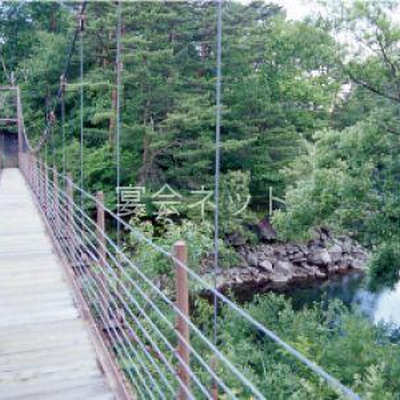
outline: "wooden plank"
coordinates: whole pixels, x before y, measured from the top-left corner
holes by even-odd
[[[43,268],[51,266],[58,263],[58,261],[55,254],[21,254],[15,253],[8,255],[0,255],[0,273],[9,273],[16,272],[28,269],[28,270],[32,270],[35,268]],[[10,268],[10,263],[14,267]]]
[[[84,325],[83,320],[78,319],[64,321],[52,322],[48,324],[36,325],[31,325],[23,328],[15,327],[10,327],[10,329],[0,331],[0,346],[10,337],[14,337],[20,333],[28,338],[37,336],[42,337],[44,341],[48,340],[48,337],[57,336],[59,339],[61,341],[65,335],[70,335],[74,332],[79,332],[88,336],[88,333],[86,329],[82,330],[82,324]]]
[[[23,277],[16,277],[7,281],[0,282],[0,290],[10,288],[17,290],[20,288],[22,289],[27,286],[32,288],[32,285],[39,285],[43,287],[43,288],[51,286],[49,285],[65,282],[65,280],[62,276],[56,275],[52,275],[54,276],[49,276],[41,278],[37,276],[31,279],[27,279]]]
[[[43,268],[44,267],[40,266],[36,269],[18,269],[0,272],[0,281],[11,281],[15,283],[29,281],[41,280],[42,277],[44,282],[46,280],[58,279],[65,282],[65,278],[59,270],[55,268],[51,268],[51,266]]]
[[[25,387],[17,393],[14,391],[10,393],[5,393],[1,400],[22,400],[31,399],[72,400],[101,399],[101,396],[109,396],[105,399],[114,399],[113,395],[108,392],[103,379],[96,377],[98,378],[86,379],[78,379],[70,380],[67,382],[60,382],[57,384],[50,383],[44,387],[39,387],[35,386]]]
[[[2,400],[7,399],[20,398],[28,400],[35,395],[39,397],[54,391],[64,392],[65,400],[70,399],[67,395],[69,390],[79,387],[93,385],[102,385],[104,392],[107,392],[107,388],[101,376],[100,372],[90,373],[86,371],[80,371],[76,369],[74,370],[68,371],[68,374],[59,375],[49,374],[34,380],[23,381],[19,381],[12,383],[0,383],[2,392],[1,397]]]
[[[77,332],[66,334],[63,337],[59,331],[52,337],[47,337],[47,341],[43,341],[44,332],[39,336],[25,337],[21,337],[21,335],[16,335],[15,338],[9,338],[1,348],[0,351],[0,360],[4,361],[12,356],[17,356],[22,353],[25,357],[29,353],[35,354],[36,352],[53,354],[53,352],[62,351],[65,349],[73,350],[83,348],[91,344],[86,332]]]
[[[34,369],[45,362],[45,366],[56,366],[60,364],[66,365],[75,363],[84,360],[90,360],[95,361],[89,339],[85,342],[78,346],[65,346],[57,347],[46,353],[46,352],[38,350],[34,351],[15,353],[1,356],[0,373],[0,378],[3,373],[7,373],[13,371],[19,371],[27,369],[29,370]]]
[[[56,362],[52,362],[48,359],[36,359],[34,365],[28,368],[23,361],[22,367],[20,360],[18,365],[14,364],[12,368],[4,368],[0,373],[0,384],[13,384],[16,382],[25,382],[29,381],[34,382],[48,381],[50,379],[68,379],[79,370],[79,376],[95,376],[100,374],[95,358],[90,357],[93,352],[85,352],[87,353],[82,353],[80,357],[76,357],[72,360],[64,362],[60,359]]]
[[[15,314],[19,314],[19,317],[25,316],[29,316],[29,314],[35,314],[34,318],[39,314],[57,314],[61,308],[71,311],[76,309],[76,305],[72,299],[60,299],[51,303],[47,303],[46,301],[42,301],[37,303],[29,302],[20,302],[16,303],[11,301],[5,304],[1,303],[0,312],[0,319],[8,319],[10,315]]]
[[[114,399],[114,395],[106,391],[103,382],[99,379],[97,380],[93,380],[89,385],[86,381],[83,384],[75,383],[75,387],[66,389],[64,388],[49,390],[45,393],[30,393],[29,399],[46,400],[67,400],[71,399],[76,400],[84,400],[88,399],[95,400],[109,400]],[[9,399],[15,400],[19,400],[24,399],[19,396],[17,397],[9,397]]]
[[[27,355],[29,353],[33,354],[37,352],[52,354],[54,352],[61,351],[64,349],[69,349],[73,351],[76,349],[85,347],[90,345],[90,340],[87,332],[79,330],[72,332],[56,332],[51,335],[47,335],[43,330],[38,336],[33,334],[28,336],[25,334],[20,332],[12,337],[6,337],[0,348],[0,360],[4,360],[8,357],[17,356],[21,354]]]
[[[56,291],[63,291],[68,290],[68,285],[64,282],[60,282],[56,284],[53,284],[50,288],[46,285],[27,286],[23,287],[23,290],[18,291],[14,288],[5,288],[1,289],[1,297],[7,298],[14,295],[18,296],[22,294],[32,296],[36,294],[43,293],[51,290]]]
[[[75,303],[74,298],[71,298],[70,294],[58,291],[51,291],[53,292],[40,293],[32,295],[28,294],[24,292],[20,293],[16,293],[11,296],[7,297],[0,297],[0,307],[7,307],[17,305],[21,305],[29,303],[40,304],[47,303],[62,302],[62,301]]]
[[[75,318],[79,318],[79,314],[77,310],[73,307],[69,308],[60,310],[51,310],[46,312],[42,311],[36,312],[30,312],[25,314],[21,314],[5,317],[1,317],[0,324],[0,329],[5,329],[10,326],[19,325],[36,324],[40,324],[55,321],[62,321],[71,319]]]

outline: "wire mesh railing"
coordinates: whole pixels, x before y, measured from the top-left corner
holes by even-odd
[[[142,399],[178,399],[253,398],[264,399],[265,395],[252,381],[245,369],[222,351],[212,340],[212,332],[205,331],[189,314],[189,305],[195,295],[194,286],[213,294],[228,311],[236,314],[253,329],[269,339],[331,386],[334,392],[352,399],[359,399],[356,394],[280,338],[230,299],[215,289],[199,274],[188,266],[186,244],[181,241],[177,242],[172,251],[159,246],[105,206],[101,191],[94,196],[75,185],[70,176],[62,175],[31,154],[20,153],[20,167],[35,196],[59,250],[71,269],[74,282],[81,292],[96,323],[118,364],[125,374],[137,396]],[[171,262],[171,271],[175,271],[175,285],[164,286],[148,273],[149,269],[137,260],[134,253],[123,239],[118,245],[106,228],[106,221],[119,223],[124,234],[122,238],[131,236]],[[74,199],[77,193],[84,200],[78,205]]]

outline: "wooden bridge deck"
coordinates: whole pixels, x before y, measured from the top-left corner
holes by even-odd
[[[6,169],[1,172],[0,181],[0,399],[74,399],[113,399],[114,395],[98,361],[92,336],[86,322],[81,316],[64,273],[63,265],[54,251],[52,244],[28,187],[18,169]]]

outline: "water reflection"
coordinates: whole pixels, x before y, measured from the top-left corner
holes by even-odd
[[[356,305],[363,313],[369,317],[376,323],[381,322],[400,326],[400,283],[399,281],[393,289],[385,288],[373,293],[364,287],[362,274],[354,273],[332,281],[327,282],[315,287],[300,289],[290,293],[294,307],[297,309],[314,301],[327,300],[336,298],[341,300],[347,305]]]
[[[400,282],[392,289],[384,289],[377,293],[371,293],[364,289],[357,291],[354,301],[354,303],[359,305],[360,309],[376,323],[382,322],[397,325],[395,326],[400,326]]]

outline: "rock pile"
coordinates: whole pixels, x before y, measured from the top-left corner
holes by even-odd
[[[280,243],[270,244],[260,244],[256,246],[242,244],[236,248],[241,257],[242,261],[240,266],[220,271],[218,278],[218,289],[224,292],[231,291],[235,293],[258,292],[283,289],[304,284],[310,284],[318,280],[324,280],[335,275],[348,273],[357,270],[362,270],[368,259],[368,253],[354,241],[347,237],[332,238],[326,235],[305,244],[284,244]]]

